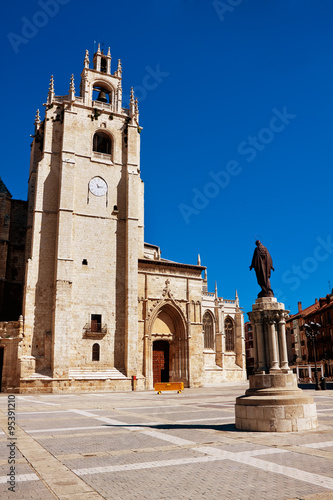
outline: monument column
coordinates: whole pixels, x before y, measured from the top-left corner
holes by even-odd
[[[257,372],[265,373],[266,369],[265,360],[265,351],[263,331],[263,326],[261,322],[260,321],[260,316],[259,314],[259,318],[255,324],[254,339],[254,343],[256,346],[257,357],[257,361],[258,365],[256,371]]]
[[[296,374],[293,374],[288,365],[285,325],[285,319],[289,312],[285,310],[284,304],[277,302],[270,285],[270,275],[273,268],[271,256],[263,245],[257,240],[257,247],[255,251],[250,269],[255,268],[258,282],[262,289],[248,314],[251,323],[255,326],[253,339],[258,358],[255,374],[249,377],[249,387],[244,396],[236,398],[235,412],[236,422],[236,428],[247,431],[280,432],[302,431],[317,428],[316,406],[313,399],[298,388]]]
[[[285,323],[286,325],[285,319],[285,315],[281,315],[281,318],[278,324],[278,334],[280,350],[280,366],[281,370],[288,372],[290,372],[290,369],[288,363],[287,345],[286,340]]]
[[[269,341],[270,363],[270,372],[279,371],[280,371],[278,356],[277,336],[276,331],[276,324],[272,318],[269,318],[268,323],[267,321],[268,331]]]

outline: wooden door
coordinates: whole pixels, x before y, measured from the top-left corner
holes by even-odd
[[[168,342],[164,341],[155,341],[153,344],[153,383],[160,382],[169,382],[169,346]]]

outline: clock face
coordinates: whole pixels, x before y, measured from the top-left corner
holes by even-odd
[[[107,185],[105,181],[100,177],[95,177],[90,180],[89,185],[89,189],[93,195],[100,197],[105,195],[107,191]]]

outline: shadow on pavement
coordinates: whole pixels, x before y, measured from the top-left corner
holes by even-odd
[[[181,424],[176,423],[174,424],[158,424],[154,425],[134,424],[125,424],[119,425],[105,424],[105,427],[124,427],[128,428],[130,427],[139,428],[137,427],[147,428],[148,427],[154,429],[166,430],[185,429],[191,429],[193,430],[198,429],[223,431],[236,432],[241,432],[240,430],[236,429],[235,424],[229,424],[213,425],[209,424],[207,425],[195,424],[197,425]]]

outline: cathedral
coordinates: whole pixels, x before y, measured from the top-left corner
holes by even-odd
[[[111,52],[103,53],[99,45],[91,64],[86,50],[78,95],[72,75],[68,95],[58,97],[51,77],[43,121],[37,110],[31,155],[27,202],[13,199],[7,186],[0,179],[0,379],[2,391],[22,393],[69,391],[119,391],[153,389],[156,382],[183,382],[185,387],[196,387],[246,379],[243,313],[237,295],[234,300],[226,300],[207,290],[207,272],[198,259],[197,265],[179,263],[162,258],[160,247],[144,242],[144,186],[140,173],[140,132],[138,103],[132,88],[129,103],[122,102],[122,69],[120,59],[115,70],[111,72]]]

